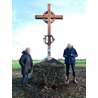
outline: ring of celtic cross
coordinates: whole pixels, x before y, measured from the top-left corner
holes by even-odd
[[[49,22],[48,18],[42,20],[44,21],[44,22],[48,24],[48,20]],[[48,11],[47,11],[42,15],[44,16],[48,16]],[[52,16],[56,16],[55,15],[51,10],[50,15],[50,17]],[[52,23],[56,20],[51,18],[50,19],[51,24]]]

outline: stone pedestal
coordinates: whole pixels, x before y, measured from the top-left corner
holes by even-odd
[[[41,84],[39,83],[42,83],[48,86],[57,85],[61,85],[65,83],[65,68],[64,64],[63,64],[55,59],[53,58],[49,59],[47,59],[39,63],[34,65],[33,70],[33,79],[32,77],[33,81],[33,82]]]

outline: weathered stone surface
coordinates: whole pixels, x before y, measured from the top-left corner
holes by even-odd
[[[36,83],[45,83],[47,85],[55,85],[53,84],[57,85],[61,85],[65,83],[65,68],[64,64],[63,64],[55,59],[53,58],[49,60],[45,60],[39,63],[34,65],[33,70],[33,74],[32,81]]]

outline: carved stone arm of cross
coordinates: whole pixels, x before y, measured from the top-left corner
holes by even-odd
[[[35,19],[46,19],[48,18],[44,15],[35,15]]]
[[[50,19],[63,19],[63,16],[61,15],[55,15],[50,17],[52,18]]]

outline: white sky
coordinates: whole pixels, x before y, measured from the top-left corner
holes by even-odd
[[[81,11],[85,9],[85,4],[86,6],[85,0],[80,1],[74,0],[76,1],[69,0],[71,1],[65,0],[67,1],[62,0],[62,1],[63,2],[55,0],[57,1],[48,0],[51,1],[52,7],[53,8],[55,8],[55,12],[53,9],[54,14],[56,11],[56,14],[61,14],[63,11],[63,15],[64,19],[62,20],[56,20],[52,25],[52,32],[51,32],[55,39],[54,43],[53,43],[51,48],[52,56],[52,57],[57,58],[63,58],[63,53],[65,46],[66,48],[67,43],[71,43],[76,49],[78,53],[79,57],[77,58],[86,58],[86,48],[87,44],[86,43],[87,39],[85,35],[86,35],[88,29],[87,26],[89,23],[87,22],[87,18],[88,18],[85,11],[82,13]],[[46,57],[47,55],[47,45],[44,44],[43,39],[44,35],[47,35],[47,23],[46,25],[43,21],[37,20],[35,20],[34,15],[38,14],[39,13],[34,13],[34,11],[31,12],[33,12],[32,15],[33,16],[31,22],[32,20],[32,24],[30,23],[26,23],[24,22],[25,25],[21,26],[19,26],[19,28],[13,31],[12,39],[13,47],[12,46],[13,53],[12,58],[15,59],[19,59],[21,55],[21,53],[26,47],[30,47],[31,49],[31,54],[33,59],[42,59]],[[17,12],[19,15],[19,16],[12,14],[15,16],[14,19],[16,21],[16,25],[14,22],[14,26],[15,24],[17,28],[17,21],[21,22],[20,21],[20,19],[22,16],[23,13],[21,14],[19,14],[20,10],[19,9],[14,10],[19,12]],[[38,4],[38,8],[36,8],[36,10],[40,11],[41,14],[41,8],[39,8],[40,6],[37,1],[36,3],[34,0],[33,4],[35,5]],[[48,8],[47,7],[47,4],[43,4],[43,8]],[[27,20],[25,16],[22,18],[26,21]],[[29,11],[28,7],[29,7],[28,5],[27,10],[28,11]],[[58,6],[59,4],[58,8],[57,10],[57,4]],[[22,12],[24,12],[25,13],[24,9]],[[16,17],[20,17],[20,18],[19,19]],[[18,4],[17,2],[16,6]],[[48,9],[44,10],[46,11]],[[25,8],[23,5],[22,6]],[[62,6],[61,8],[59,7]],[[63,8],[64,6],[64,9],[62,9]],[[35,10],[35,8],[33,9]]]
[[[76,49],[78,53],[78,58],[86,58],[87,53],[86,48],[87,50],[87,41],[88,31],[90,23],[91,20],[90,17],[92,18],[93,15],[94,14],[90,15],[91,11],[92,13],[96,10],[90,9],[89,7],[89,3],[86,3],[85,13],[80,13],[66,14],[65,12],[65,15],[63,14],[64,19],[62,20],[56,20],[52,25],[52,35],[54,36],[55,40],[51,47],[52,57],[58,58],[62,58],[64,48],[66,47],[67,43],[71,43]],[[32,14],[33,15],[32,20],[32,25],[31,23],[29,24],[24,23],[25,25],[24,26],[17,29],[13,31],[12,36],[12,50],[13,56],[12,54],[12,59],[19,59],[21,55],[21,53],[26,47],[30,47],[31,49],[31,54],[33,59],[42,59],[46,57],[47,55],[47,45],[44,44],[43,39],[44,35],[48,34],[47,33],[47,24],[46,24],[41,20],[39,20],[33,21],[34,20],[34,15]],[[60,12],[59,12],[55,14],[60,14]],[[46,8],[45,12],[47,10]],[[46,4],[45,6],[47,6]],[[87,9],[89,8],[89,10]],[[88,20],[89,18],[90,20]],[[93,7],[93,4],[92,5]],[[35,14],[36,16],[36,13]]]
[[[86,49],[85,51],[86,46],[86,42],[87,38],[86,37],[87,29],[86,25],[88,25],[87,22],[86,15],[82,15],[78,14],[77,15],[69,16],[64,15],[64,19],[62,20],[56,20],[52,25],[52,33],[55,39],[54,43],[52,45],[52,57],[58,58],[62,58],[64,48],[66,47],[67,43],[71,43],[76,49],[79,55],[78,59],[79,58],[86,58]],[[47,24],[45,24],[42,20],[42,22],[41,24],[26,26],[26,27],[19,30],[20,31],[15,32],[14,36],[15,36],[13,40],[14,40],[15,44],[13,44],[13,59],[18,59],[20,57],[21,53],[21,51],[27,47],[30,47],[32,51],[31,52],[32,57],[35,59],[41,59],[46,57],[47,55],[47,47],[43,42],[43,38],[47,33]]]

